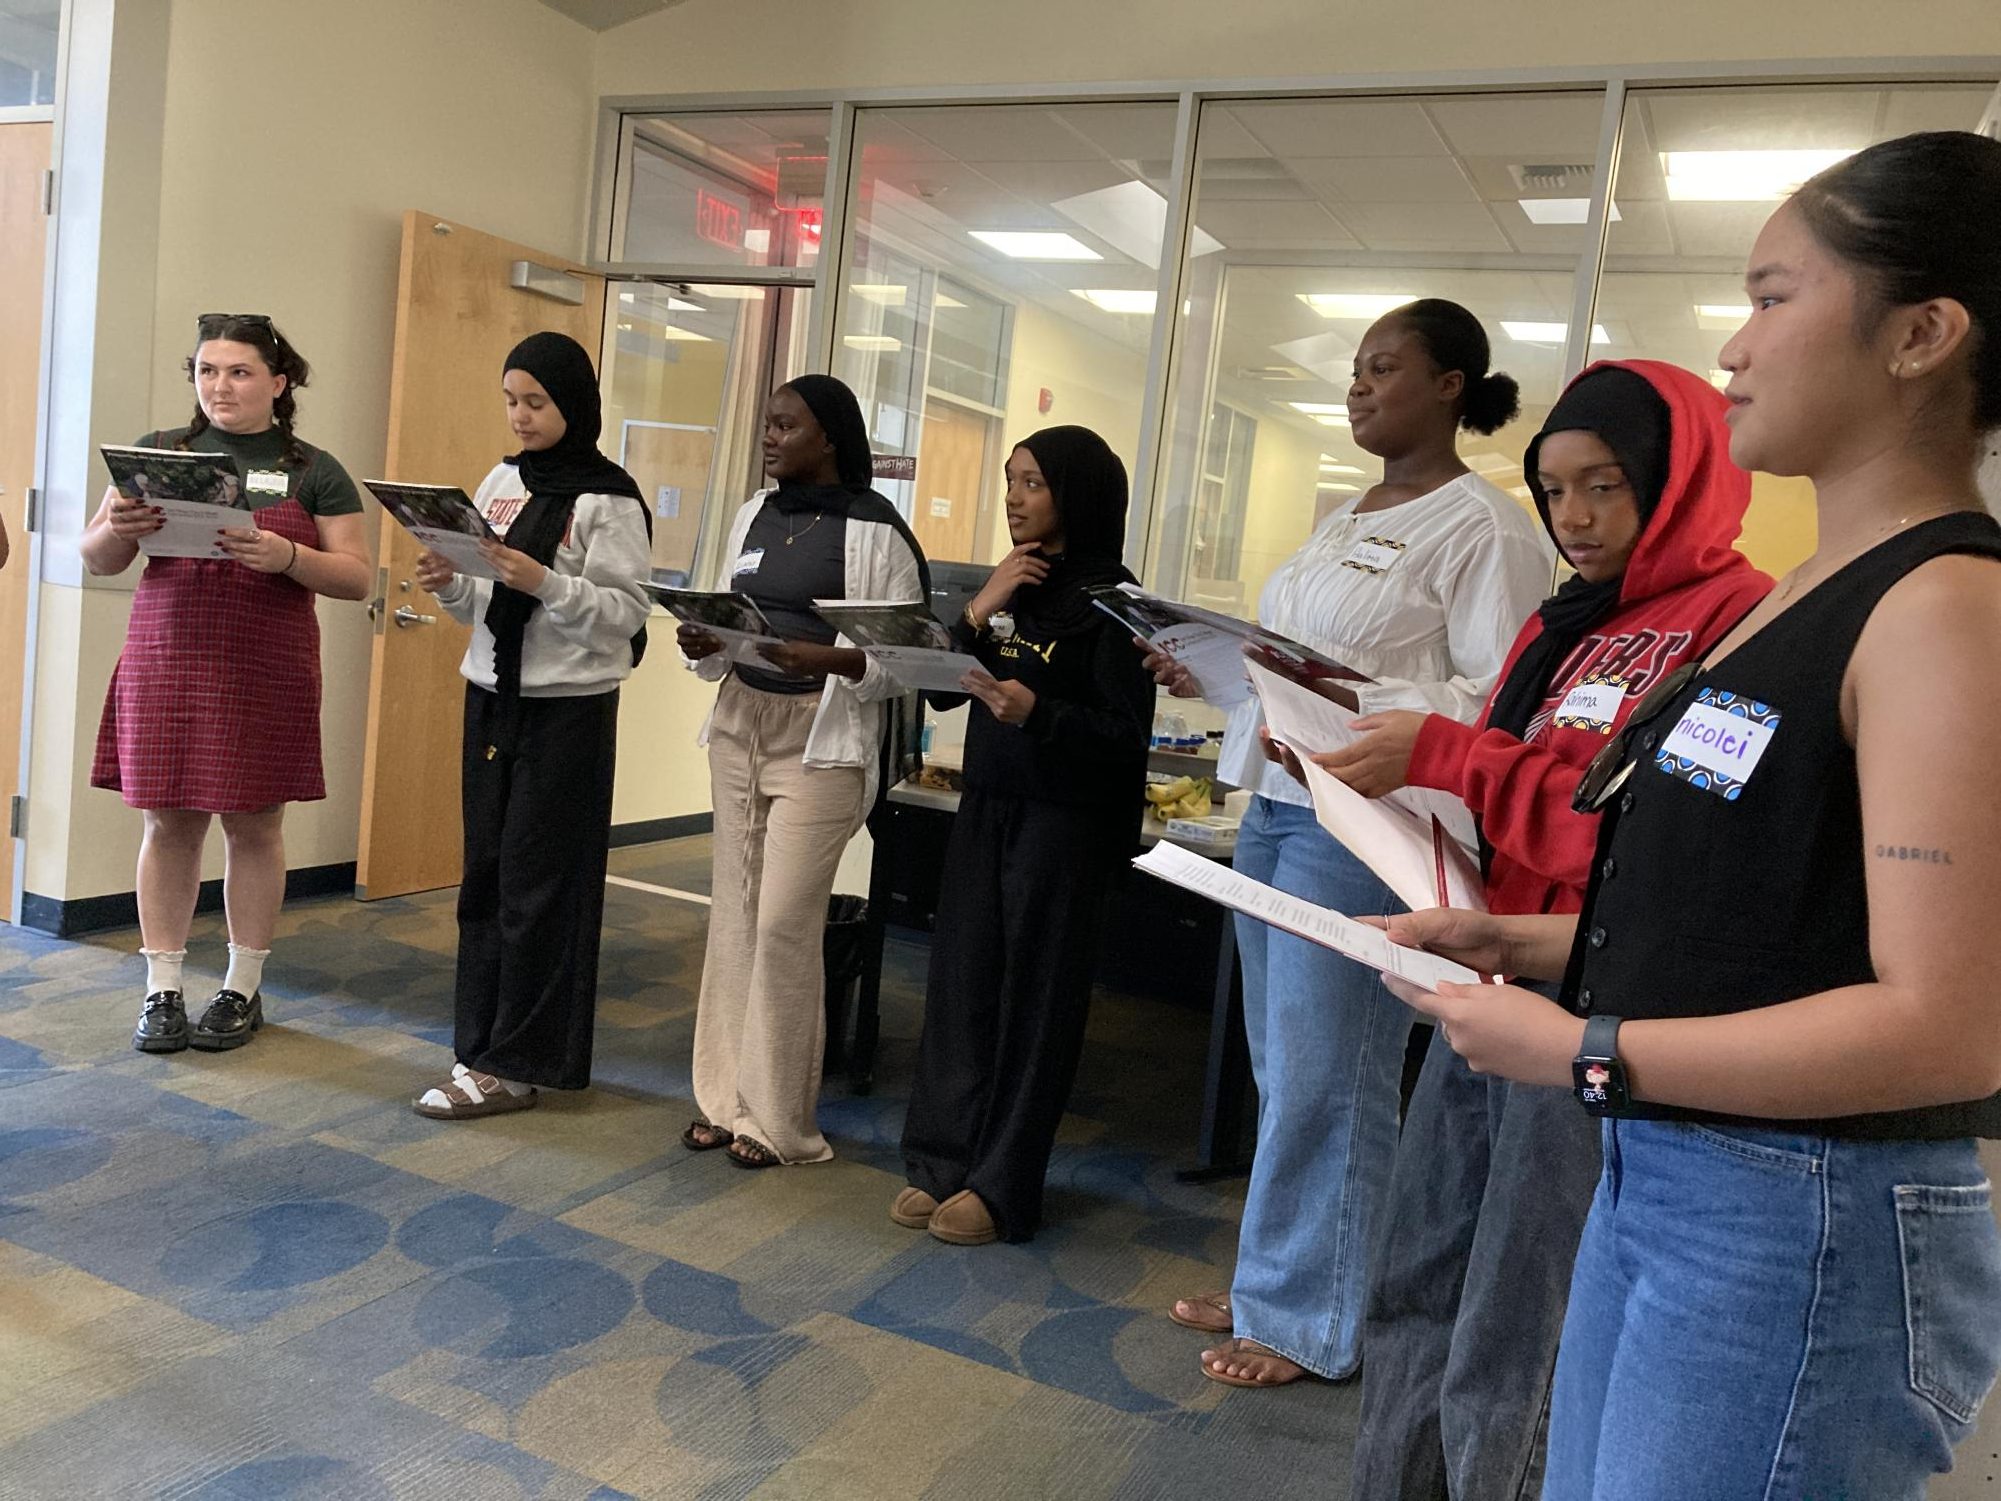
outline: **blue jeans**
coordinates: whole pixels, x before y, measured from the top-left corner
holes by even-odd
[[[1624,1120],[1606,1123],[1604,1167],[1575,1264],[1553,1404],[1545,1501],[1922,1501],[1927,1475],[1950,1469],[1952,1447],[1968,1434],[2001,1362],[2001,1238],[1990,1208],[1991,1190],[1971,1140],[1870,1142],[1679,1122]]]
[[[1357,1369],[1374,1224],[1385,1198],[1397,1136],[1401,1064],[1413,1015],[1381,986],[1376,971],[1255,920],[1239,916],[1236,923],[1251,1063],[1260,1098],[1257,1141],[1231,1293],[1235,1334],[1263,1344],[1319,1375],[1341,1379]],[[1240,827],[1234,864],[1239,873],[1352,916],[1404,911],[1382,881],[1317,825],[1311,809],[1269,800],[1254,796]]]

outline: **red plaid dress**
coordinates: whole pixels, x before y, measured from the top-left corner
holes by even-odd
[[[263,574],[232,560],[161,558],[148,561],[135,594],[126,642],[107,692],[90,779],[93,786],[120,791],[130,807],[227,813],[256,811],[287,802],[320,800],[325,796],[320,734],[321,675],[313,593],[281,574]],[[318,544],[317,523],[295,497],[254,511],[255,525],[305,546]]]

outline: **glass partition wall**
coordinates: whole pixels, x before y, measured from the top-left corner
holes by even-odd
[[[858,391],[878,457],[878,481],[936,559],[992,563],[1007,549],[1000,472],[1010,443],[1043,425],[1078,422],[1102,432],[1135,475],[1127,558],[1150,587],[1249,614],[1264,580],[1328,510],[1367,486],[1380,467],[1352,444],[1342,410],[1357,341],[1383,309],[1420,296],[1461,301],[1486,324],[1496,363],[1522,384],[1523,414],[1500,434],[1465,439],[1466,462],[1525,500],[1520,452],[1566,379],[1591,358],[1646,356],[1713,373],[1720,346],[1743,318],[1742,265],[1758,225],[1790,186],[1839,156],[1911,129],[1980,127],[1995,81],[1971,65],[1960,82],[1868,76],[1795,82],[1633,79],[1498,89],[1010,102],[873,103],[621,115],[601,244],[619,305],[607,319],[607,430],[655,500],[657,572],[699,575],[729,513],[756,482],[755,411],[765,388],[803,369],[830,369]],[[1759,478],[1741,546],[1766,569],[1787,567],[1812,546],[1811,496],[1801,484]]]

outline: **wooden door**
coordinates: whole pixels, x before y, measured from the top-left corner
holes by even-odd
[[[460,485],[470,494],[511,444],[500,386],[504,358],[519,340],[542,329],[566,332],[598,356],[605,284],[562,259],[412,210],[404,219],[390,394],[386,479]],[[382,514],[373,613],[375,634],[366,733],[356,895],[365,900],[454,885],[461,872],[460,755],[463,685],[458,669],[469,636],[412,579],[418,547],[392,519]],[[509,285],[511,264],[522,259],[573,271],[586,283],[583,305],[573,307]],[[421,619],[399,625],[397,610]]]
[[[692,577],[717,439],[715,428],[634,421],[626,425],[623,442],[624,465],[633,476],[654,515],[651,559],[654,569],[678,572],[699,588],[707,585]]]
[[[25,657],[29,551],[24,511],[26,493],[32,481],[36,447],[45,250],[49,222],[43,211],[44,179],[51,160],[52,124],[45,122],[0,124],[0,286],[10,289],[0,300],[0,516],[12,553],[0,574],[0,799],[13,794],[18,782]],[[14,860],[0,860],[0,916],[12,910]]]
[[[986,472],[989,419],[952,403],[927,399],[918,459],[911,526],[927,558],[942,561],[984,561],[977,557],[980,502]]]

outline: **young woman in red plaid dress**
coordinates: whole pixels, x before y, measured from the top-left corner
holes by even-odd
[[[148,434],[139,445],[228,455],[237,462],[246,512],[217,533],[226,558],[149,558],[135,592],[126,643],[107,693],[91,775],[92,785],[118,791],[145,816],[136,888],[148,990],[133,1041],[139,1051],[228,1050],[247,1042],[262,1020],[260,985],[286,883],[281,821],[286,803],[324,798],[319,723],[321,683],[315,595],[357,600],[367,595],[371,568],[357,490],[335,459],[294,437],[295,391],[306,383],[310,367],[262,315],[204,315],[187,368],[198,406],[188,427]],[[223,821],[230,960],[224,982],[192,1028],[182,996],[182,966],[200,883],[201,856],[211,817]],[[93,575],[120,574],[139,557],[142,539],[163,524],[157,509],[112,488],[84,534],[81,555]]]

